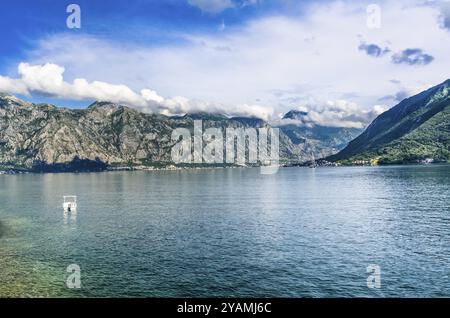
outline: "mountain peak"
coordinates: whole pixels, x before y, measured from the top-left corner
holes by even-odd
[[[429,100],[426,105],[427,106],[430,104],[448,99],[450,96],[450,80],[448,80],[434,88],[432,94],[429,99]]]
[[[0,93],[0,107],[5,106],[15,105],[22,106],[27,106],[31,105],[31,104],[20,99],[10,94],[4,93]]]
[[[450,87],[450,79],[448,79],[446,80],[440,84],[434,87],[434,88],[439,89],[446,88]]]
[[[291,110],[283,116],[283,119],[287,119],[302,120],[302,121],[305,120],[308,115],[308,113],[304,111],[296,110]]]
[[[0,92],[0,99],[3,100],[19,100],[19,99],[12,95],[7,93],[4,93]]]
[[[96,108],[107,108],[109,109],[114,108],[118,108],[121,106],[119,105],[111,102],[103,101],[96,101],[87,107],[89,108],[87,109]]]
[[[184,118],[189,118],[193,120],[214,120],[218,121],[222,120],[226,120],[230,119],[226,116],[222,114],[213,113],[203,112],[195,112],[191,113],[188,113],[181,117]],[[178,116],[172,116],[175,117],[180,117]]]

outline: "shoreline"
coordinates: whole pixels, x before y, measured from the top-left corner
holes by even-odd
[[[231,169],[240,169],[259,168],[262,166],[213,166],[185,167],[187,166],[179,167],[173,166],[157,168],[153,167],[148,167],[138,166],[136,167],[119,167],[115,168],[109,167],[104,170],[89,170],[53,171],[40,171],[21,169],[0,170],[0,175],[11,175],[34,174],[53,174],[76,173],[96,173],[119,172],[135,172],[139,171],[144,172],[169,171],[183,171],[206,170]],[[324,165],[318,164],[313,168],[332,168],[355,167],[382,167],[405,166],[429,166],[450,165],[450,162],[436,162],[430,163],[411,162],[407,163],[380,164],[376,165],[364,164],[326,164]],[[298,164],[289,164],[279,165],[279,168],[311,168],[311,163],[300,163]]]

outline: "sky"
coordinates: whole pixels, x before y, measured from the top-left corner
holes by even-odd
[[[229,115],[254,116],[278,123],[283,114],[292,109],[307,111],[311,122],[329,126],[363,128],[378,115],[404,99],[450,78],[450,2],[446,0],[349,1],[239,0],[131,0],[124,1],[80,0],[16,0],[3,2],[0,14],[0,92],[10,93],[29,101],[50,103],[66,107],[79,108],[86,107],[95,100],[103,100],[125,105],[147,112],[156,112],[169,115],[201,111],[225,113]]]

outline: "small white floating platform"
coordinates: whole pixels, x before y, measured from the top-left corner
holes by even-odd
[[[69,212],[76,211],[77,207],[77,196],[76,196],[70,195],[72,196],[64,196],[64,200],[63,207],[65,212]]]

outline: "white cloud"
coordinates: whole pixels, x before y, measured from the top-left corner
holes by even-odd
[[[119,85],[97,81],[90,82],[83,78],[75,78],[71,84],[64,80],[65,67],[50,63],[39,65],[30,65],[26,63],[20,63],[18,67],[19,78],[12,78],[0,76],[0,91],[12,93],[29,95],[35,93],[42,94],[58,98],[78,100],[98,100],[127,105],[145,112],[156,112],[168,115],[182,114],[196,112],[222,113],[232,116],[252,116],[272,121],[277,124],[284,124],[285,122],[277,120],[274,109],[270,107],[253,104],[227,105],[199,100],[193,100],[179,96],[167,99],[161,96],[157,92],[147,88],[137,93],[125,85]],[[361,128],[366,125],[385,109],[378,106],[368,111],[362,109],[355,104],[342,100],[337,101],[329,101],[323,104],[315,104],[309,110],[306,106],[298,108],[308,112],[308,118],[311,123],[326,126],[349,127]]]
[[[361,109],[357,104],[343,100],[339,100],[337,101],[329,101],[321,107],[317,107],[308,112],[308,116],[313,123],[323,126],[357,128],[363,128],[376,117],[388,109],[381,105],[375,105],[372,109],[368,110]]]
[[[20,78],[14,79],[3,77],[6,81],[17,83],[15,87],[11,87],[0,85],[0,90],[13,93],[26,94],[38,93],[53,96],[58,98],[73,99],[79,100],[85,99],[106,100],[118,103],[132,104],[141,107],[145,106],[145,99],[141,96],[135,93],[125,85],[115,85],[104,82],[96,81],[89,83],[86,79],[78,78],[71,83],[65,82],[63,76],[65,68],[56,64],[49,63],[42,65],[30,65],[27,63],[20,63],[18,67],[18,73]]]
[[[257,105],[249,105],[245,104],[236,106],[229,106],[217,103],[207,102],[199,100],[193,100],[183,97],[175,97],[167,99],[161,96],[156,92],[150,89],[142,89],[139,94],[126,86],[97,81],[89,82],[83,78],[75,78],[71,84],[64,80],[64,76],[65,68],[56,64],[49,63],[41,65],[31,65],[27,63],[20,63],[18,67],[19,78],[15,79],[8,77],[0,76],[0,91],[16,94],[22,94],[29,95],[35,93],[47,95],[59,98],[79,100],[94,100],[107,101],[130,106],[146,112],[158,112],[163,114],[170,115],[198,112],[202,112],[223,113],[232,116],[252,116],[261,118],[267,120],[273,115],[273,109],[269,107],[265,107]]]
[[[320,108],[329,100],[335,103],[340,100],[359,105],[362,112],[369,112],[377,105],[384,103],[383,107],[393,106],[399,93],[399,86],[391,81],[395,79],[402,83],[401,90],[405,92],[415,91],[416,87],[427,88],[443,81],[449,77],[450,32],[442,27],[439,17],[442,13],[437,6],[423,5],[422,0],[405,1],[379,1],[382,11],[382,29],[369,29],[366,25],[366,7],[371,1],[364,2],[344,1],[304,4],[303,14],[298,16],[267,16],[251,20],[245,24],[237,26],[229,23],[224,31],[215,30],[211,34],[188,32],[176,35],[184,40],[176,43],[140,45],[124,42],[116,42],[94,37],[56,34],[40,40],[26,61],[34,65],[50,62],[67,67],[63,77],[73,85],[76,78],[84,78],[88,84],[114,82],[125,83],[143,106],[159,111],[212,110],[222,110],[227,113],[264,109],[264,117],[272,110],[276,116],[305,104],[311,109]],[[435,57],[432,63],[416,67],[404,63],[392,64],[389,54],[374,58],[357,49],[363,43],[375,43],[381,47],[388,47],[394,52],[400,52],[408,48],[418,48]],[[333,125],[340,125],[349,119],[345,116],[325,115],[317,121],[335,121]],[[24,83],[0,77],[5,86],[20,88]],[[144,87],[150,87],[152,92],[140,92]],[[184,96],[165,99],[161,96]],[[387,95],[395,98],[382,100]]]
[[[17,94],[27,94],[28,92],[27,88],[22,81],[9,78],[9,77],[0,76],[0,91],[5,92],[11,92]]]
[[[292,125],[307,126],[318,125],[330,127],[363,128],[375,118],[388,109],[381,105],[376,105],[371,109],[363,109],[354,103],[343,100],[338,100],[336,101],[330,101],[320,104],[315,104],[311,106],[301,106],[295,109],[304,113],[300,121],[299,119],[286,119],[276,120],[271,123],[279,126],[286,125]]]
[[[438,1],[432,0],[427,1],[427,5],[433,6],[439,10],[438,18],[441,27],[450,31],[450,1],[448,0],[436,0]]]

